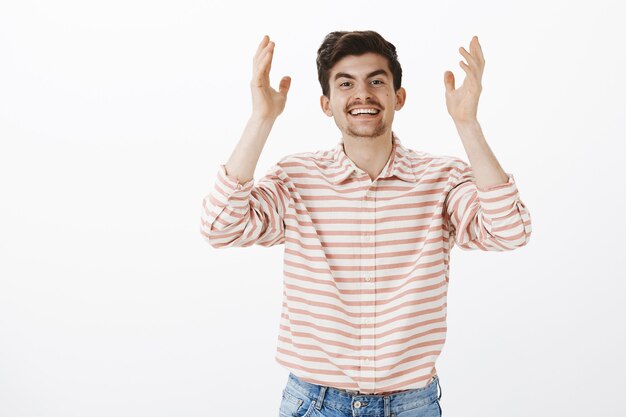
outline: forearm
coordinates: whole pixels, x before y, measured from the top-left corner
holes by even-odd
[[[236,178],[241,185],[253,178],[254,172],[264,146],[275,121],[275,118],[265,118],[252,115],[248,121],[241,137],[225,166],[227,174]]]
[[[473,171],[476,185],[482,189],[492,186],[507,183],[508,177],[500,165],[487,143],[480,126],[477,120],[469,122],[454,122],[461,139]]]

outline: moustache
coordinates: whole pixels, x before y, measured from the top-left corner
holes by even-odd
[[[383,110],[383,108],[378,102],[372,101],[368,101],[364,103],[358,102],[352,103],[346,107],[345,111],[348,112],[348,111],[356,106],[365,106],[369,105],[374,106],[382,110]]]

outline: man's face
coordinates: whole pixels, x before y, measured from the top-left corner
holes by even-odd
[[[344,136],[373,138],[382,136],[390,131],[395,111],[401,109],[404,104],[406,96],[404,88],[394,92],[392,75],[389,69],[387,59],[377,53],[368,53],[358,56],[352,55],[344,57],[333,66],[330,72],[329,83],[329,91],[330,99],[322,95],[321,100],[321,106],[324,113],[334,118],[336,124]],[[355,114],[356,109],[363,109],[374,114],[367,113]]]

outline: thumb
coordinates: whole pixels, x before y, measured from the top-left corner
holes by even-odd
[[[281,80],[279,86],[279,93],[285,96],[286,96],[289,90],[291,82],[291,78],[288,76],[284,76]]]
[[[455,87],[455,81],[454,74],[450,71],[445,71],[444,76],[444,83],[446,90],[447,93],[454,91]]]

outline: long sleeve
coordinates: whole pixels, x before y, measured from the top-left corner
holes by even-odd
[[[476,186],[471,166],[460,160],[455,160],[460,164],[460,168],[453,170],[451,174],[455,180],[455,184],[447,195],[444,213],[450,226],[454,241],[460,248],[465,250],[478,249],[486,251],[501,251],[510,250],[527,245],[532,231],[530,213],[521,200],[513,175],[508,173],[508,182],[481,189]]]
[[[256,244],[263,246],[269,246],[284,243],[284,216],[289,203],[289,193],[280,176],[281,168],[276,164],[254,185],[254,178],[241,185],[236,178],[227,174],[225,165],[221,164],[218,170],[217,177],[212,190],[203,200],[202,205],[200,231],[204,238],[212,247],[219,248],[234,246],[249,246]]]

